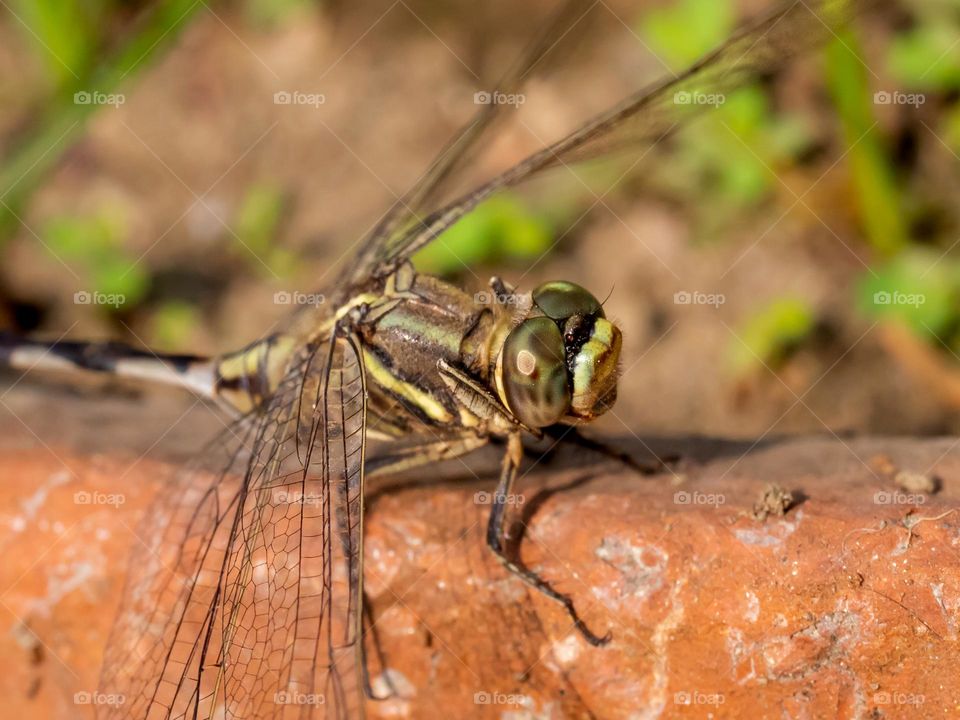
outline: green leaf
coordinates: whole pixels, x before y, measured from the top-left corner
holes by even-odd
[[[901,250],[908,244],[908,232],[892,162],[881,142],[875,128],[876,123],[873,112],[873,97],[867,83],[866,71],[860,59],[860,45],[856,37],[849,31],[828,46],[827,79],[832,98],[839,111],[849,151],[847,155],[857,199],[858,212],[869,242],[875,249],[888,256]]]
[[[864,274],[857,285],[857,302],[863,312],[873,319],[895,319],[907,325],[923,337],[945,336],[956,326],[958,318],[957,301],[960,297],[960,266],[954,260],[942,257],[939,253],[913,248],[874,270],[874,274]]]
[[[652,10],[639,20],[639,33],[647,38],[656,53],[674,69],[685,67],[705,53],[721,44],[728,36],[734,25],[733,4],[728,0],[683,0],[675,5]]]
[[[960,105],[945,114],[943,122],[943,130],[941,135],[948,144],[953,148],[955,152],[960,153]]]
[[[435,242],[416,253],[413,260],[418,270],[440,275],[456,274],[475,264],[493,264],[506,261],[521,261],[536,258],[548,251],[553,243],[555,234],[554,222],[547,214],[533,211],[512,194],[505,193],[487,200],[440,236]]]
[[[782,363],[790,351],[805,339],[815,327],[815,313],[809,304],[802,299],[788,297],[775,300],[751,316],[738,333],[739,339],[733,338],[731,348],[732,365],[740,372],[755,370],[761,364],[771,367],[775,367]]]
[[[254,26],[272,29],[281,26],[288,21],[301,10],[311,6],[310,0],[246,0],[244,8],[247,18]]]
[[[770,113],[768,100],[761,87],[751,86],[727,96],[723,105],[700,119],[692,131],[681,136],[681,153],[687,168],[697,179],[702,191],[697,192],[695,186],[689,188],[690,194],[707,199],[707,203],[699,205],[712,220],[735,217],[744,206],[758,202],[777,181],[773,169],[782,163],[785,156],[807,139],[803,125],[793,122],[784,130],[777,130],[780,124]]]
[[[149,277],[145,269],[125,252],[124,243],[127,231],[124,216],[116,209],[105,209],[93,216],[64,216],[52,218],[43,228],[44,243],[51,253],[73,268],[82,268],[81,283],[88,283],[89,287],[82,287],[77,290],[122,296],[124,305],[134,305],[143,298],[149,287]]]
[[[249,189],[240,206],[235,223],[235,230],[240,239],[246,247],[261,256],[268,254],[275,239],[275,234],[283,213],[284,197],[282,190],[274,184],[265,182],[253,186]]]
[[[888,52],[888,62],[891,73],[899,83],[918,89],[945,90],[960,87],[960,46],[957,42],[960,25],[946,17],[939,20],[932,19],[894,38]]]
[[[282,188],[272,182],[262,182],[251,186],[240,205],[234,224],[239,255],[258,272],[286,276],[291,272],[295,264],[292,254],[278,245],[280,227],[286,207],[286,198]]]
[[[62,63],[51,55],[51,59],[64,71],[60,92],[44,109],[41,115],[31,120],[31,132],[13,145],[0,170],[0,194],[5,199],[0,211],[0,244],[19,226],[16,216],[31,194],[39,187],[44,176],[57,166],[63,154],[83,134],[86,122],[104,106],[94,103],[77,103],[74,91],[95,91],[107,94],[118,93],[123,82],[132,80],[136,72],[143,72],[162,50],[172,44],[194,15],[209,8],[205,3],[194,0],[155,0],[144,9],[121,36],[111,39],[114,50],[97,55],[97,62],[86,67],[72,67],[73,73],[67,71],[64,65],[73,65],[68,61]],[[57,18],[56,8],[67,8],[66,13],[83,10],[95,28],[106,25],[109,18],[98,9],[110,0],[92,0],[88,3],[75,0],[55,0],[47,6],[40,0],[17,0],[26,25],[33,28],[27,14],[38,7],[52,17],[60,32],[86,37],[88,23]]]
[[[743,207],[760,201],[776,182],[773,169],[809,141],[809,133],[802,123],[791,119],[783,120],[772,115],[765,90],[755,84],[721,97],[722,104],[700,115],[692,131],[679,134],[677,158],[670,163],[665,183],[686,195],[697,198],[697,207],[704,222],[714,228],[737,216]],[[682,0],[677,4],[652,11],[639,20],[638,28],[646,43],[673,68],[684,67],[724,41],[735,26],[736,7],[730,0]],[[701,90],[705,97],[710,95],[712,88],[706,87]]]
[[[99,30],[107,7],[106,0],[88,0],[82,3],[75,0],[16,0],[16,14],[20,21],[14,25],[23,31],[26,41],[42,60],[49,76],[57,87],[70,87],[90,69],[100,40]]]
[[[191,337],[199,322],[199,316],[196,308],[187,303],[176,301],[170,301],[165,303],[154,312],[152,319],[152,344],[161,349],[174,349],[186,347],[189,343]]]

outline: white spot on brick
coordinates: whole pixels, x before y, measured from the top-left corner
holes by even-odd
[[[645,599],[664,586],[664,577],[669,558],[668,552],[655,545],[630,542],[619,537],[605,537],[595,552],[596,556],[609,565],[620,571],[622,578],[618,588],[619,598],[636,598]]]
[[[681,579],[672,587],[668,603],[670,611],[655,627],[651,637],[654,653],[652,681],[649,700],[644,708],[635,715],[636,720],[651,720],[661,717],[667,703],[667,690],[669,683],[668,645],[672,633],[681,623],[685,615],[685,608],[679,597],[686,581]]]
[[[960,603],[956,599],[952,602],[945,599],[944,594],[944,583],[938,583],[935,584],[931,583],[931,592],[941,612],[948,629],[948,638],[951,640],[957,640],[957,625],[955,620]]]
[[[578,659],[581,651],[581,640],[576,636],[572,634],[558,642],[554,643],[552,650],[553,656],[559,665],[564,667],[568,667]]]
[[[733,531],[735,536],[742,543],[746,545],[765,547],[775,547],[781,545],[785,539],[794,533],[801,523],[803,516],[803,511],[801,510],[796,513],[794,521],[782,520],[774,522],[768,521],[759,528],[738,528]]]

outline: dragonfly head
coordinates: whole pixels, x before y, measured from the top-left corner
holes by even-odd
[[[570,282],[556,281],[542,284],[533,291],[531,313],[506,336],[498,363],[497,389],[509,409],[528,427],[541,428],[560,422],[576,422],[595,418],[611,407],[616,397],[617,369],[621,345],[621,331],[605,317],[601,303],[584,288]]]

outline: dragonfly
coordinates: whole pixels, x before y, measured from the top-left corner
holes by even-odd
[[[593,293],[571,281],[549,281],[525,293],[494,277],[487,292],[473,294],[450,282],[416,271],[410,258],[487,199],[547,171],[616,153],[638,152],[664,139],[695,109],[676,100],[684,93],[728,93],[827,37],[867,3],[814,0],[787,3],[748,24],[688,69],[645,87],[563,137],[453,200],[443,200],[507,105],[481,104],[475,116],[448,144],[418,182],[391,207],[360,242],[339,282],[325,293],[328,302],[301,307],[282,328],[241,349],[215,357],[164,355],[115,343],[50,342],[2,336],[0,362],[16,369],[97,372],[188,389],[222,406],[235,417],[228,429],[165,485],[139,532],[145,543],[132,558],[120,611],[105,652],[100,691],[126,698],[122,704],[97,708],[107,718],[361,718],[374,696],[369,678],[363,588],[364,484],[373,473],[387,475],[462,456],[496,441],[504,447],[498,483],[491,504],[485,541],[507,570],[560,604],[579,634],[598,648],[612,641],[583,622],[573,600],[506,552],[506,511],[523,457],[524,441],[561,428],[576,429],[607,411],[615,402],[623,333]],[[494,90],[516,95],[560,38],[571,32],[593,4],[568,0]]]

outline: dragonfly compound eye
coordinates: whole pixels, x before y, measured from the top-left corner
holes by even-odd
[[[540,428],[557,423],[569,410],[572,395],[568,377],[563,337],[556,323],[548,317],[537,317],[525,320],[510,332],[504,344],[502,360],[502,380],[505,400],[509,408],[519,420],[529,427]]]
[[[571,414],[581,419],[589,420],[601,414],[611,407],[615,401],[618,375],[618,364],[622,341],[621,331],[612,323],[602,317],[590,318],[575,316],[566,321],[564,333],[567,343],[566,348],[572,381]]]
[[[548,317],[554,320],[561,321],[576,315],[604,317],[602,306],[598,300],[586,289],[573,283],[564,281],[554,281],[541,284],[532,292],[532,298],[537,307]]]
[[[576,418],[588,420],[601,414],[611,407],[616,397],[617,367],[621,346],[621,334],[619,329],[605,317],[601,303],[588,290],[571,282],[554,281],[542,284],[533,291],[532,298],[536,307],[562,330],[565,356],[571,394],[569,414]]]

